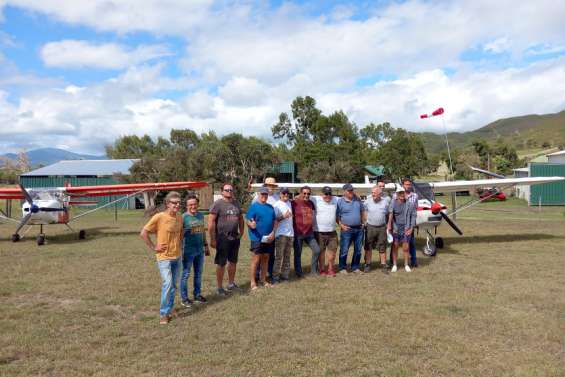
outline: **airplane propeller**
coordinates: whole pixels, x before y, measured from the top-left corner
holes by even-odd
[[[436,214],[439,213],[444,220],[450,225],[452,229],[460,235],[463,235],[463,233],[457,225],[450,219],[448,215],[441,211],[441,204],[440,204],[431,198],[429,197],[421,190],[419,188],[413,181],[411,181],[412,185],[416,191],[417,191],[420,196],[426,199],[431,203],[432,203],[432,213]]]

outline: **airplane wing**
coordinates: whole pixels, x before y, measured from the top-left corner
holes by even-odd
[[[167,190],[192,189],[200,188],[208,186],[208,182],[187,181],[182,182],[149,183],[120,184],[112,185],[90,186],[64,187],[62,190],[71,197],[88,197],[109,196],[126,195],[135,193],[148,191]]]
[[[488,187],[510,187],[518,185],[529,185],[551,183],[565,181],[565,177],[528,177],[526,178],[511,178],[493,179],[471,180],[448,181],[440,182],[421,182],[437,193],[447,193],[461,191],[473,190],[477,188]],[[314,191],[320,191],[325,186],[331,187],[335,194],[342,191],[342,187],[345,183],[279,183],[278,188],[284,187],[297,190],[304,186],[309,186]],[[352,183],[352,186],[357,190],[370,192],[368,191],[375,185],[371,183]],[[395,183],[386,183],[384,190],[389,191],[394,191],[399,184]],[[256,191],[264,185],[260,183],[251,185],[251,191]]]
[[[478,188],[493,187],[510,187],[518,185],[531,185],[549,183],[560,182],[565,181],[565,177],[527,177],[525,178],[514,178],[492,179],[470,180],[451,181],[439,182],[428,182],[431,189],[436,193],[448,193],[460,191],[474,190]]]
[[[14,187],[15,188],[0,188],[0,199],[9,200],[19,200],[24,199],[24,195],[19,187],[18,188]]]

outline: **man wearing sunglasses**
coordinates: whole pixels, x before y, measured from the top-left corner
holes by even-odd
[[[181,202],[181,198],[179,192],[169,192],[165,198],[166,210],[162,212],[155,214],[143,228],[140,235],[150,249],[155,253],[162,282],[160,305],[160,324],[167,324],[172,318],[174,314],[174,303],[176,287],[176,283],[180,264],[182,231],[183,227],[183,221],[179,211]],[[156,233],[156,244],[151,240],[150,233]]]
[[[315,238],[313,229],[314,221],[315,206],[310,199],[311,193],[311,189],[307,186],[303,186],[300,191],[300,195],[292,201],[293,222],[294,234],[294,267],[296,276],[299,278],[303,277],[301,261],[302,248],[305,241],[312,250],[311,269],[311,275],[317,275],[318,271],[318,261],[320,253],[320,248]]]
[[[244,230],[244,222],[240,205],[233,197],[233,186],[225,183],[222,187],[222,198],[215,201],[210,210],[208,226],[211,247],[216,249],[215,262],[216,266],[217,294],[221,296],[225,296],[226,292],[223,287],[223,281],[226,263],[228,264],[228,290],[240,290],[235,281],[236,270],[240,243],[240,238]]]

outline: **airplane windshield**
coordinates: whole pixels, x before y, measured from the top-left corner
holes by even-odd
[[[33,200],[61,200],[62,196],[62,192],[60,190],[54,189],[29,189],[28,191]]]

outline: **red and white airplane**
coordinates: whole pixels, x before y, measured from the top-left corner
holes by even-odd
[[[474,191],[479,188],[496,187],[501,191],[519,185],[532,185],[565,181],[565,177],[529,177],[527,178],[501,178],[436,182],[413,182],[413,187],[419,196],[417,212],[417,228],[426,232],[427,241],[423,251],[427,256],[434,256],[438,248],[442,248],[444,243],[442,237],[436,237],[437,227],[441,225],[443,219],[461,236],[462,232],[449,216],[471,207],[490,198],[490,196],[480,197],[448,212],[447,206],[435,200],[435,194],[448,194],[463,191]],[[341,193],[343,183],[278,183],[278,187],[285,187],[295,190],[307,185],[314,191],[320,191],[325,186],[331,187],[334,193]],[[353,187],[357,190],[357,194],[370,196],[370,190],[375,186],[366,175],[364,183],[352,183]],[[400,184],[394,183],[386,183],[384,190],[393,193]],[[252,189],[257,190],[263,184],[251,184]]]
[[[17,227],[12,237],[12,242],[20,241],[20,230],[27,225],[40,225],[40,231],[37,237],[38,246],[44,244],[45,238],[43,231],[43,225],[58,224],[63,224],[73,231],[69,224],[79,218],[133,196],[146,192],[151,192],[163,190],[195,189],[205,187],[209,184],[205,182],[167,182],[163,183],[144,183],[91,186],[86,186],[50,188],[25,188],[21,185],[17,188],[0,188],[0,199],[11,200],[25,200],[22,206],[22,219],[18,220],[8,217],[0,211],[0,219],[18,223]],[[96,202],[78,200],[84,198],[92,198],[101,196],[122,196],[122,197],[73,217],[70,216],[70,205],[76,205],[95,204]],[[84,230],[79,230],[79,239],[84,239],[86,234]]]

